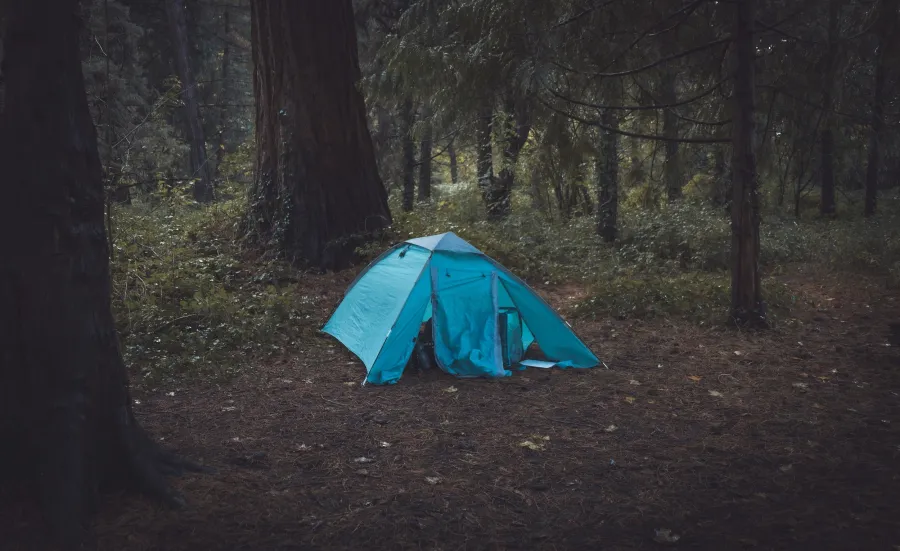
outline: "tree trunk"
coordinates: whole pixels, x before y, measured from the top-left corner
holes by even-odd
[[[678,137],[678,119],[673,109],[665,109],[663,120],[663,135],[669,139],[665,144],[665,156],[663,168],[664,180],[667,192],[668,202],[675,202],[682,197],[683,175],[679,154],[679,143],[675,141]],[[676,75],[674,67],[669,66],[663,74],[661,85],[661,99],[663,104],[672,104],[677,101],[676,92]]]
[[[422,121],[424,126],[423,135],[420,144],[418,200],[423,201],[430,200],[431,196],[432,180],[432,126],[430,120],[430,115],[427,106],[423,106],[422,113]]]
[[[228,108],[230,95],[230,64],[231,50],[230,41],[231,29],[229,8],[227,4],[223,7],[223,30],[225,39],[222,52],[222,59],[220,73],[219,102],[218,141],[216,149],[216,157],[215,178],[218,183],[222,181],[222,167],[226,150],[226,134],[228,123]]]
[[[733,124],[732,181],[733,185],[732,214],[732,299],[731,312],[734,320],[743,325],[766,325],[765,307],[762,301],[759,267],[759,226],[760,220],[758,184],[754,146],[755,131],[754,114],[754,61],[755,53],[753,31],[756,0],[743,0],[735,4],[734,40],[735,72],[733,99]]]
[[[486,204],[489,203],[490,191],[493,185],[494,176],[493,169],[492,143],[493,125],[493,108],[490,102],[486,102],[479,113],[476,125],[476,134],[477,152],[476,165],[478,184]]]
[[[511,193],[515,183],[515,170],[519,155],[527,140],[531,129],[527,107],[521,99],[509,97],[506,102],[505,108],[506,112],[505,145],[503,153],[503,166],[498,178],[493,182],[487,205],[489,215],[496,218],[506,217],[511,212]]]
[[[828,216],[835,214],[836,210],[835,197],[834,154],[834,119],[835,90],[840,84],[837,75],[840,0],[829,0],[828,42],[825,63],[825,80],[823,90],[824,127],[820,134],[821,180],[820,214]]]
[[[598,165],[598,204],[597,233],[605,242],[610,243],[615,241],[617,234],[619,171],[618,152],[619,146],[619,134],[611,131],[602,131],[601,153]],[[602,113],[602,122],[607,128],[618,129],[619,119],[614,110],[608,109]]]
[[[884,96],[886,77],[886,61],[888,44],[894,27],[897,11],[897,0],[882,0],[879,23],[878,50],[876,54],[876,74],[873,103],[872,118],[870,130],[865,190],[864,216],[869,217],[876,213],[879,172],[881,160],[880,147],[880,142],[883,136],[885,124],[884,120],[885,100]]]
[[[104,192],[96,131],[89,113],[79,52],[78,0],[20,0],[9,5],[9,26],[5,38],[6,108],[0,116],[0,164],[5,172],[0,182],[4,199],[0,204],[0,376],[0,439],[4,447],[0,463],[20,465],[23,470],[13,472],[0,465],[0,486],[13,483],[33,484],[56,543],[74,548],[85,535],[85,521],[95,508],[98,489],[111,485],[135,488],[178,505],[182,499],[165,484],[162,474],[180,463],[161,451],[139,427],[132,412],[126,370],[123,363],[110,306],[111,282],[104,219]]]
[[[447,147],[447,152],[449,159],[449,165],[451,180],[452,184],[457,185],[459,180],[458,167],[458,158],[454,140],[451,140]]]
[[[414,145],[412,134],[413,118],[413,109],[412,100],[408,98],[403,102],[401,118],[402,123],[403,157],[403,178],[402,201],[402,209],[407,212],[411,212],[414,208],[415,190],[415,163],[416,165]]]
[[[182,89],[182,100],[185,106],[185,113],[190,133],[192,179],[194,179],[193,196],[199,202],[210,202],[213,197],[213,190],[202,123],[200,116],[197,84],[190,63],[190,59],[184,0],[166,0],[166,10],[172,33],[175,63]]]
[[[386,192],[378,173],[371,137],[368,130],[364,100],[356,85],[360,78],[356,35],[351,0],[258,0],[251,3],[252,36],[257,123],[257,176],[251,191],[250,219],[252,235],[294,263],[328,269],[345,269],[356,259],[355,250],[392,223]]]

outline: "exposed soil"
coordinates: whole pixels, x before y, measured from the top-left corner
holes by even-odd
[[[216,474],[191,475],[174,481],[190,500],[187,509],[172,513],[135,496],[108,497],[96,523],[100,550],[477,549],[691,549],[892,550],[900,547],[900,348],[888,325],[900,321],[900,295],[872,277],[827,275],[812,269],[794,269],[784,280],[802,298],[791,319],[782,318],[775,329],[757,334],[674,321],[572,320],[577,331],[609,366],[591,370],[530,370],[499,381],[458,380],[441,373],[407,373],[396,387],[360,386],[365,370],[337,342],[314,336],[267,365],[248,365],[247,374],[233,384],[164,388],[137,397],[136,414],[152,432],[183,454],[219,470]],[[0,549],[34,549],[35,521],[28,506],[0,506]],[[310,277],[310,293],[321,296],[321,318],[308,321],[320,327],[353,275]],[[583,289],[538,289],[564,312]]]

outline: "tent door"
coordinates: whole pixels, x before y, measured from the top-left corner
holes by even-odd
[[[433,325],[436,362],[443,370],[458,377],[492,377],[505,375],[502,358],[498,322],[498,279],[495,271],[475,271],[432,267],[432,291]]]
[[[521,317],[517,309],[513,307],[501,307],[499,310],[499,329],[501,344],[501,349],[503,364],[507,368],[519,363],[524,357],[522,322]]]

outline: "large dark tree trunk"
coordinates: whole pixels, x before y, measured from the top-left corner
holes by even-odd
[[[184,0],[165,0],[168,18],[172,33],[175,63],[182,89],[182,98],[185,108],[185,114],[190,133],[192,179],[195,179],[193,190],[194,199],[200,202],[210,202],[213,197],[213,188],[202,123],[199,111],[199,96],[195,77],[191,68]]]
[[[412,100],[407,97],[402,106],[401,120],[402,126],[403,178],[402,201],[402,209],[407,212],[411,212],[414,208],[415,192],[415,145],[413,140],[412,131],[414,113]]]
[[[898,4],[896,0],[882,0],[879,15],[878,50],[876,56],[876,73],[871,126],[870,130],[865,190],[864,216],[869,217],[876,213],[879,173],[881,159],[880,142],[883,137],[885,125],[884,118],[885,102],[886,62],[887,52],[891,35],[895,30],[894,22],[896,21]]]
[[[371,137],[367,125],[364,100],[356,85],[360,78],[356,35],[351,0],[259,0],[252,2],[252,33],[257,119],[257,176],[251,192],[250,219],[253,235],[293,262],[328,269],[342,269],[355,261],[355,249],[392,223],[385,189],[378,173]]]
[[[511,210],[511,193],[515,183],[515,169],[520,153],[526,142],[531,129],[527,107],[522,99],[507,97],[505,104],[506,117],[505,140],[505,145],[503,153],[503,166],[497,179],[493,181],[488,198],[487,205],[489,215],[497,218],[507,216]]]
[[[749,325],[766,325],[765,309],[762,300],[759,267],[759,228],[760,220],[758,183],[754,140],[755,136],[754,65],[755,52],[753,34],[756,0],[743,0],[735,4],[734,42],[735,70],[732,119],[733,123],[732,181],[733,193],[731,214],[732,218],[732,298],[731,313],[737,323]]]
[[[220,74],[219,99],[218,141],[216,149],[216,158],[215,177],[216,181],[222,181],[222,169],[226,147],[226,133],[228,125],[228,109],[231,86],[230,82],[231,34],[230,13],[229,6],[225,3],[223,15],[223,33],[225,40],[223,44]]]
[[[432,126],[430,120],[430,114],[427,106],[423,106],[422,110],[421,119],[424,126],[423,134],[420,143],[418,194],[418,199],[421,201],[430,200],[432,189]]]
[[[825,61],[823,107],[824,111],[824,126],[820,134],[821,184],[820,215],[832,215],[836,213],[835,192],[834,157],[834,124],[835,118],[833,113],[835,102],[835,91],[840,85],[838,77],[839,16],[841,0],[829,0],[828,42]]]
[[[78,0],[17,0],[8,4],[9,25],[5,37],[6,107],[0,115],[0,164],[3,168],[0,208],[0,365],[0,463],[18,463],[25,471],[12,471],[0,465],[0,487],[16,482],[33,484],[55,538],[65,546],[74,546],[84,535],[85,521],[95,506],[98,489],[109,485],[134,487],[176,504],[182,501],[164,482],[161,474],[177,463],[156,447],[138,425],[131,410],[128,383],[111,312],[108,248],[104,226],[104,193],[96,133],[89,114],[79,53]]]
[[[608,131],[602,131],[601,153],[598,165],[598,203],[597,234],[606,242],[610,243],[616,240],[617,232],[619,171],[619,136],[616,132]],[[619,119],[614,110],[607,109],[602,116],[602,122],[607,128],[618,129]]]
[[[491,102],[485,102],[480,111],[476,123],[476,159],[477,181],[485,203],[489,205],[490,191],[494,184],[492,144],[493,126],[493,107]]]

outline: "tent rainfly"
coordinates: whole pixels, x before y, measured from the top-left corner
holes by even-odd
[[[498,263],[452,232],[404,241],[390,248],[366,268],[349,287],[342,301],[322,330],[337,339],[359,358],[367,368],[366,383],[378,385],[397,383],[412,353],[422,324],[431,319],[436,363],[442,370],[459,377],[502,377],[510,375],[509,368],[522,365],[525,350],[535,341],[550,361],[556,367],[591,368],[601,363],[561,317],[523,282]]]

